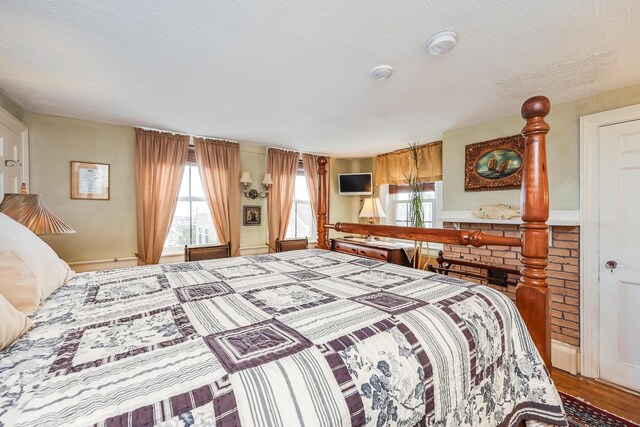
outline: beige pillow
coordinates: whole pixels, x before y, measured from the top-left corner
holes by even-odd
[[[1,294],[0,297],[0,350],[1,350],[9,346],[32,327],[32,321],[23,313],[14,308]]]
[[[53,250],[41,239],[25,227],[7,216],[0,213],[0,293],[17,309],[27,314],[32,314],[40,304],[46,298],[60,286],[73,277],[74,273],[65,262],[61,260]]]

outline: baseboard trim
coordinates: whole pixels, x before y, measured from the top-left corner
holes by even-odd
[[[96,271],[122,268],[133,267],[138,265],[136,257],[126,257],[124,258],[117,258],[109,260],[94,260],[75,262],[69,263],[69,266],[75,271],[79,273],[82,272]],[[184,256],[181,252],[176,254],[163,255],[158,263],[162,264],[180,262],[184,260]]]
[[[78,273],[84,272],[133,267],[138,265],[136,257],[127,257],[123,258],[119,258],[103,260],[94,260],[74,262],[69,263],[69,266]],[[250,246],[240,248],[240,254],[244,256],[247,255],[251,255],[268,254],[268,246],[266,245]],[[184,260],[184,254],[180,252],[164,255],[162,256],[159,262],[161,264],[181,262]]]
[[[240,249],[240,256],[253,255],[269,254],[269,249],[268,245],[264,244],[265,245],[261,245],[242,247]]]
[[[553,339],[551,344],[552,348],[552,363],[553,367],[566,371],[574,375],[578,374],[580,371],[580,356],[579,348]]]
[[[117,258],[109,260],[94,260],[74,262],[67,263],[73,270],[79,273],[83,272],[96,271],[121,268],[132,267],[137,265],[137,258],[133,257],[127,257],[125,258]]]

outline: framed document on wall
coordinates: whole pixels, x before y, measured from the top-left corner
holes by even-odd
[[[71,199],[90,200],[110,200],[110,165],[99,163],[75,161],[71,161]]]

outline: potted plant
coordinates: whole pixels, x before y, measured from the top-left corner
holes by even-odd
[[[420,228],[424,227],[424,210],[422,194],[422,183],[419,177],[419,169],[421,153],[417,142],[409,143],[409,155],[412,161],[413,168],[408,174],[404,172],[404,176],[410,188],[409,209],[409,221],[411,226]],[[413,264],[414,268],[420,268],[420,263],[422,248],[422,242],[414,241],[414,247],[415,253],[413,259]]]

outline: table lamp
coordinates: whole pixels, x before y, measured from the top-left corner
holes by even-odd
[[[375,223],[375,218],[385,218],[386,216],[380,202],[379,198],[375,197],[371,197],[364,200],[363,206],[359,214],[359,218],[366,218],[367,224],[371,225]],[[367,236],[367,240],[373,240],[371,235]]]
[[[75,233],[75,231],[67,225],[49,210],[44,203],[40,194],[27,194],[26,184],[22,183],[21,193],[6,193],[0,205],[0,212],[8,216],[28,228],[37,235],[45,235],[68,234]]]

